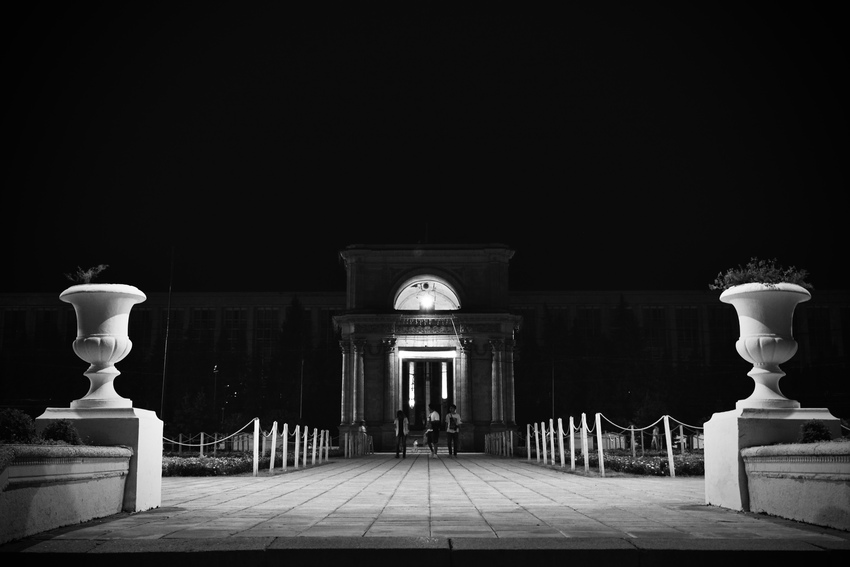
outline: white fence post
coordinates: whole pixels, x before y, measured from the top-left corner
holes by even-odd
[[[253,454],[253,476],[258,476],[258,468],[259,438],[260,434],[259,419],[254,417],[254,431]]]
[[[669,422],[669,416],[665,415],[664,418],[665,434],[667,445],[668,460],[670,471],[670,476],[675,478],[675,472],[673,452],[673,447],[671,441],[671,434]]]
[[[605,477],[604,463],[604,459],[602,439],[601,418],[601,414],[597,412],[595,415],[595,426],[597,433],[597,448],[599,463],[599,469],[601,476]]]
[[[270,463],[269,472],[272,473],[274,469],[274,464],[276,456],[277,434],[277,421],[273,421],[272,429],[271,438],[272,436],[271,446]]]
[[[322,460],[327,461],[329,457],[329,450],[332,440],[330,430],[325,430],[324,433],[325,437],[324,446],[324,456]]]
[[[547,443],[546,434],[546,427],[545,422],[540,422],[541,430],[542,458],[543,465],[548,464]]]
[[[288,424],[284,423],[283,427],[282,438],[282,468],[285,472],[288,467],[288,441],[289,437],[288,428]]]
[[[304,439],[302,453],[303,453],[302,460],[303,465],[306,469],[307,463],[308,444],[309,438],[309,427],[305,425],[304,430]]]
[[[322,453],[325,449],[325,431],[323,428],[323,430],[319,432],[319,464],[323,463],[322,462]]]
[[[581,421],[581,447],[584,460],[584,468],[586,473],[589,472],[589,451],[587,437],[587,432],[588,428],[586,420],[586,414],[582,412]]]
[[[532,450],[531,452],[531,425],[527,424],[526,446],[527,456],[527,460],[529,460],[530,462]]]
[[[538,427],[537,423],[534,423],[535,450],[536,460],[538,463],[540,460],[540,441],[539,436]]]
[[[314,428],[313,431],[313,440],[312,455],[311,464],[314,465],[316,464],[317,438],[317,436],[318,430]]]
[[[550,446],[551,464],[555,466],[555,434],[554,423],[551,417],[549,421],[550,441]]]
[[[294,466],[293,468],[297,469],[299,464],[300,435],[300,425],[295,425],[294,438],[295,442],[294,449]]]
[[[571,465],[571,469],[569,470],[575,471],[575,433],[574,419],[571,415],[569,419],[569,424],[570,440],[569,440],[571,459],[570,458]]]
[[[561,469],[565,467],[564,445],[563,440],[563,429],[562,418],[558,418],[558,435],[559,443],[560,459],[560,463]]]
[[[204,456],[204,444],[205,436],[203,430],[200,434],[199,456],[202,457]]]

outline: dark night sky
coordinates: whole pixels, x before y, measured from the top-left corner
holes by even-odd
[[[510,279],[515,289],[704,289],[719,271],[759,255],[809,269],[815,288],[843,288],[847,255],[846,208],[834,199],[847,190],[846,41],[837,9],[777,3],[683,6],[678,2],[638,8],[632,3],[546,8],[441,5],[404,6],[364,3],[292,9],[288,4],[203,3],[151,7],[145,3],[38,4],[4,20],[4,138],[13,146],[4,165],[2,291],[60,291],[69,284],[62,275],[78,266],[111,265],[101,280],[135,284],[144,291],[165,291],[174,254],[174,291],[229,290],[342,290],[345,276],[336,252],[351,243],[500,242],[516,248]]]

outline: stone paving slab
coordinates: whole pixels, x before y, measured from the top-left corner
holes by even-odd
[[[120,514],[54,530],[1,546],[0,553],[85,554],[87,563],[95,555],[125,562],[139,560],[182,565],[219,563],[225,557],[277,565],[297,559],[300,565],[346,560],[370,554],[380,560],[396,561],[399,556],[383,552],[405,550],[403,564],[459,564],[515,565],[530,558],[561,560],[606,552],[605,560],[642,567],[688,554],[687,563],[701,565],[704,559],[748,550],[779,564],[804,552],[850,553],[850,533],[709,506],[704,503],[704,478],[696,477],[587,476],[517,459],[494,458],[479,454],[462,454],[457,458],[410,455],[405,460],[379,454],[356,459],[336,459],[317,466],[233,477],[163,479],[162,507],[134,514]]]

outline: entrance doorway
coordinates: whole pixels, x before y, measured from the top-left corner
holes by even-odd
[[[430,405],[434,405],[443,420],[450,405],[454,404],[454,365],[452,359],[416,359],[404,361],[401,383],[402,389],[402,399],[404,407],[407,411],[411,429],[416,430],[423,430]]]

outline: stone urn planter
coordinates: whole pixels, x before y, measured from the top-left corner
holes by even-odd
[[[77,336],[73,344],[74,353],[91,365],[84,374],[90,381],[89,391],[84,397],[71,403],[71,408],[132,408],[132,401],[122,397],[115,391],[113,381],[120,373],[114,366],[129,354],[132,347],[128,334],[129,317],[132,306],[146,300],[145,294],[133,286],[121,284],[102,284],[86,283],[72,286],[60,294],[60,300],[74,305],[77,322]]]
[[[793,314],[798,303],[808,301],[811,297],[809,291],[800,285],[789,283],[746,283],[730,287],[721,293],[720,301],[734,305],[739,319],[740,336],[736,344],[737,353],[754,366],[748,374],[755,382],[754,391],[749,397],[736,403],[736,408],[763,408],[767,409],[800,408],[800,403],[784,396],[779,387],[779,381],[785,374],[778,366],[793,357],[798,346],[792,335]]]

